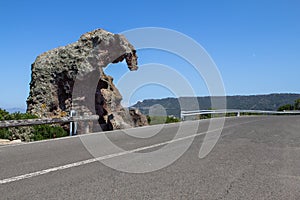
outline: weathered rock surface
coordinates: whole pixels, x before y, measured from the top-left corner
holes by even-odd
[[[127,127],[142,126],[147,124],[146,117],[135,111],[129,111],[121,106],[122,97],[120,93],[113,83],[113,78],[104,74],[103,70],[108,64],[120,62],[126,60],[129,70],[137,70],[137,58],[136,51],[124,36],[108,32],[102,29],[99,29],[82,35],[78,41],[69,45],[51,50],[38,56],[32,66],[32,77],[30,85],[30,93],[27,102],[27,112],[38,115],[40,117],[50,117],[55,118],[69,115],[71,109],[77,111],[77,115],[98,114],[101,128],[105,130],[126,128]]]

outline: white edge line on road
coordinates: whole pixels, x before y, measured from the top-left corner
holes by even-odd
[[[22,175],[14,177],[1,180],[0,181],[0,185],[3,184],[17,181],[37,176],[46,174],[52,172],[61,170],[75,167],[95,162],[124,155],[141,151],[161,146],[171,143],[176,142],[183,140],[200,135],[205,134],[207,133],[205,131],[204,133],[196,134],[188,136],[174,140],[167,141],[162,143],[160,143],[153,145],[139,148],[128,151],[124,151],[119,153],[112,154],[96,158],[86,160],[61,166],[48,169],[35,172]]]
[[[215,129],[215,130],[198,133],[188,136],[176,139],[171,140],[164,142],[148,146],[142,147],[128,151],[125,151],[113,154],[103,156],[95,158],[77,162],[57,167],[47,169],[38,171],[35,172],[22,175],[0,180],[0,185],[18,181],[46,174],[53,172],[71,168],[92,163],[99,161],[116,157],[126,155],[131,153],[135,153],[141,151],[150,149],[172,143],[184,140],[198,136],[217,131],[221,129]],[[232,127],[244,124],[253,123],[251,122],[261,121],[261,119],[259,120],[254,120],[241,123],[225,127],[224,126],[221,130],[226,128]]]

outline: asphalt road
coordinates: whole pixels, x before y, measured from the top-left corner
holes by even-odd
[[[300,199],[300,116],[274,116],[272,117],[249,117],[227,118],[221,135],[216,146],[205,158],[199,159],[198,154],[206,132],[208,128],[209,120],[201,121],[196,131],[190,129],[197,122],[187,122],[162,126],[145,127],[126,131],[140,137],[144,137],[155,132],[159,133],[149,138],[135,138],[118,131],[74,137],[34,143],[0,147],[0,199],[73,199],[230,199]],[[154,167],[171,158],[174,153],[182,150],[184,145],[188,140],[193,142],[178,160],[163,168],[152,172],[142,173],[131,173],[123,172],[116,169],[135,169],[140,172],[144,170],[140,166]],[[173,138],[180,128],[186,133],[197,134],[194,138],[179,139],[175,141]],[[143,159],[146,154],[160,150],[164,153],[160,156],[154,157],[153,162],[145,163]],[[108,146],[107,142],[98,139],[106,135],[112,143],[127,151],[122,153],[115,149]],[[163,150],[169,144],[173,144],[169,149]],[[115,169],[108,167],[110,163]]]

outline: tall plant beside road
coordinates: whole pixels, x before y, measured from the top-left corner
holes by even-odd
[[[294,108],[296,109],[294,110],[300,110],[300,99],[297,99],[295,102]]]

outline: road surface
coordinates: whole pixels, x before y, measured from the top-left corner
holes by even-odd
[[[0,199],[22,199],[26,200],[43,199],[193,199],[300,199],[300,116],[261,116],[259,117],[247,117],[227,118],[220,138],[217,144],[210,154],[203,159],[199,159],[198,154],[210,120],[201,121],[193,142],[186,152],[172,164],[162,169],[153,172],[136,174],[123,172],[108,167],[91,155],[83,143],[82,137],[73,137],[26,144],[7,146],[0,146]],[[117,154],[101,152],[101,160],[113,160],[121,165],[138,165],[144,153],[157,150],[165,143],[171,141],[181,124],[188,133],[190,124],[197,122],[184,122],[182,123],[166,125],[158,134],[148,139],[134,138],[127,135],[120,131],[106,133],[107,137],[116,145],[130,152],[140,152],[139,156],[132,158],[127,154]],[[135,129],[131,131],[142,134],[157,128],[157,126]],[[184,140],[175,142],[174,152]],[[100,134],[82,136],[88,138],[96,137]]]

